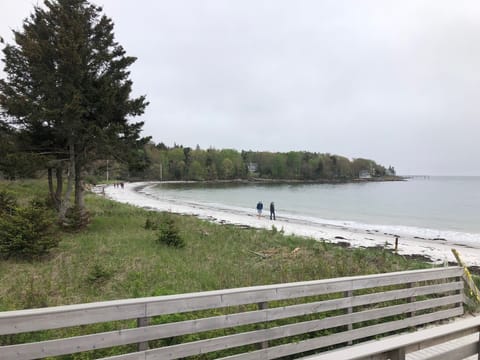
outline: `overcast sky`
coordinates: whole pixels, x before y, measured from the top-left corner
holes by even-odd
[[[273,151],[301,150],[332,153],[352,158],[363,157],[372,159],[386,166],[393,165],[399,174],[480,175],[480,2],[473,0],[205,0],[98,0],[93,3],[104,6],[104,12],[114,20],[116,38],[129,54],[139,58],[131,69],[135,95],[146,94],[150,105],[140,120],[145,121],[144,134],[152,136],[154,141],[196,147],[234,148],[238,150]],[[11,29],[18,29],[38,1],[26,0],[0,0],[0,35],[11,44]]]

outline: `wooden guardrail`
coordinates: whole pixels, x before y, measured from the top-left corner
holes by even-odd
[[[273,359],[289,355],[302,356],[344,345],[369,340],[375,337],[462,315],[464,296],[461,266],[293,283],[114,301],[5,312],[0,312],[0,355],[2,359],[33,359],[85,352],[87,357],[129,360],[138,359],[177,359],[211,353],[210,358],[235,359]]]
[[[374,341],[361,343],[353,347],[346,347],[302,358],[302,360],[383,360],[387,359],[404,360],[410,354],[412,359],[433,360],[463,360],[475,355],[479,356],[479,337],[480,317],[472,317],[474,318],[464,319],[450,323],[424,329],[411,333],[401,334],[387,337]],[[462,339],[462,341],[455,343],[457,339]],[[438,349],[438,345],[441,345],[441,349]]]

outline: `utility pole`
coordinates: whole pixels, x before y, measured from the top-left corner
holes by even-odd
[[[107,165],[106,178],[107,184],[109,180],[109,161],[107,158]]]
[[[163,181],[163,168],[162,163],[159,164],[160,174],[160,181]]]

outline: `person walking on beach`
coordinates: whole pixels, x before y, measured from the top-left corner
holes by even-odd
[[[263,206],[262,200],[261,202],[260,200],[257,204],[256,208],[257,210],[257,217],[260,218],[262,214]]]
[[[275,209],[274,202],[271,202],[270,205],[270,220],[276,220],[275,213]]]

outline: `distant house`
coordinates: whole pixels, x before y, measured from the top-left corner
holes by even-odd
[[[389,176],[395,176],[396,174],[395,170],[393,166],[389,166],[388,170],[387,168],[386,171],[386,175]]]
[[[359,173],[359,178],[362,179],[370,179],[371,177],[370,171],[368,170],[361,170]]]
[[[249,173],[256,173],[258,168],[258,164],[257,163],[253,163],[251,162],[247,165]]]

